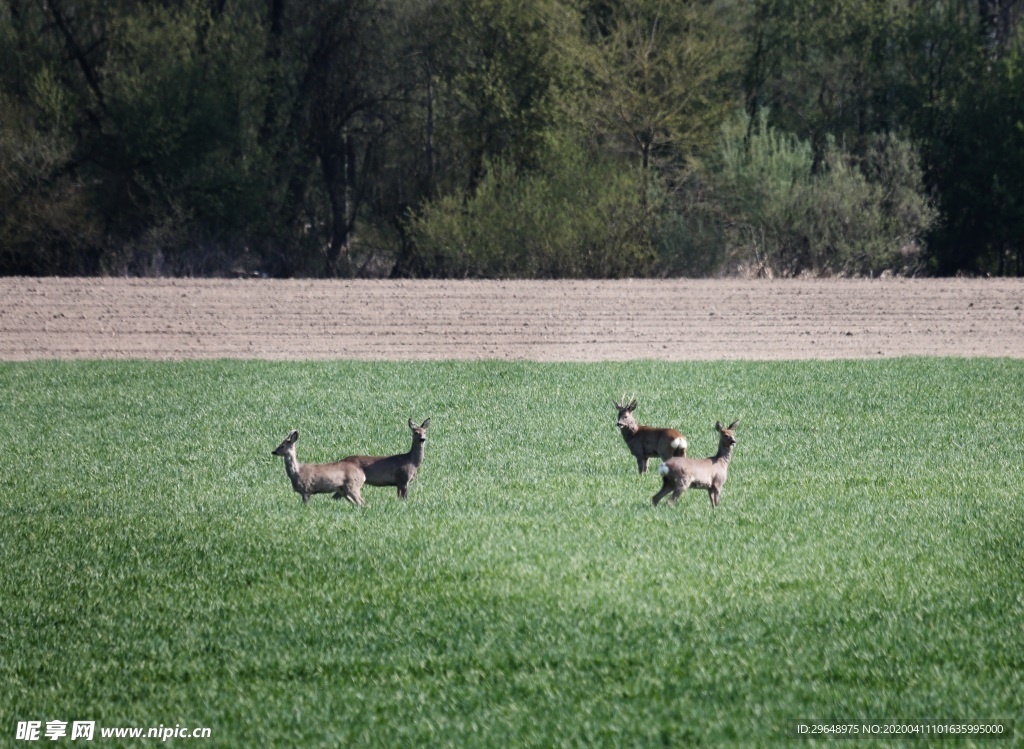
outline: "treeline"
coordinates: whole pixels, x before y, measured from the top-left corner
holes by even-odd
[[[542,277],[751,274],[1024,273],[1024,0],[113,0],[0,0],[0,274],[23,274]]]

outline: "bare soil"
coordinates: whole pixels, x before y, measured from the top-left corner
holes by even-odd
[[[548,361],[779,359],[877,358],[914,355],[1024,358],[1024,279],[489,281],[382,281],[158,279],[0,277],[0,360],[136,358],[166,360],[229,358],[284,360],[321,359],[502,359]]]

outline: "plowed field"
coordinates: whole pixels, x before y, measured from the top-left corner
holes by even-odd
[[[752,359],[756,360],[931,356],[1024,357],[1024,279],[492,281],[434,281],[214,280],[87,278],[0,278],[0,360],[133,358],[176,360],[214,358],[297,359],[508,359],[559,361]]]

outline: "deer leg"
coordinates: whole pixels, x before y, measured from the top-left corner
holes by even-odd
[[[308,505],[310,494],[305,492],[301,493],[303,503],[304,505]]]
[[[709,489],[709,495],[712,507],[715,508],[719,505],[721,489],[720,487],[714,487]]]
[[[687,491],[693,481],[688,477],[684,477],[677,482],[671,496],[668,501],[671,506],[675,506],[677,503],[679,498],[683,492]]]
[[[397,486],[399,498],[404,499],[408,498],[410,484],[414,479],[416,475],[416,470],[415,466],[409,466],[400,471],[397,478],[398,482]]]
[[[365,506],[365,502],[361,496],[358,487],[347,485],[344,496],[352,505],[360,507]]]
[[[723,479],[722,481],[713,481],[712,485],[709,489],[709,493],[711,501],[713,507],[717,507],[719,505],[721,493],[725,483]]]
[[[366,504],[364,500],[361,496],[360,489],[365,480],[364,476],[360,475],[349,479],[345,485],[345,495],[352,504],[356,506],[362,507]]]
[[[640,474],[644,474],[647,472],[648,468],[649,459],[641,455],[637,457],[638,470]]]
[[[663,478],[663,486],[652,498],[652,505],[657,506],[660,500],[670,492],[674,489],[673,488],[670,480],[667,476]]]

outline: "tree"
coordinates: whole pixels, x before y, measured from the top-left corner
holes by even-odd
[[[907,84],[901,101],[903,114],[922,145],[926,166],[926,182],[935,195],[942,218],[929,239],[933,271],[945,274],[963,271],[1021,275],[1024,271],[1024,210],[1020,196],[1024,193],[1024,104],[1022,66],[1024,59],[1024,30],[1020,23],[1024,3],[961,0],[949,3],[929,2],[915,6],[908,17],[905,45],[900,48],[900,59]]]
[[[32,85],[42,99],[32,108],[0,92],[0,271],[18,274],[73,274],[94,272],[96,252],[101,240],[101,234],[87,187],[74,173],[70,143],[60,127],[62,105],[59,91],[45,70],[40,72]],[[38,119],[53,117],[52,126],[37,126]]]
[[[750,48],[744,81],[745,97],[752,124],[759,109],[770,109],[774,124],[811,141],[817,165],[822,160],[829,136],[857,154],[864,155],[871,134],[900,128],[893,99],[899,85],[893,54],[907,11],[905,4],[881,0],[841,0],[824,4],[810,0],[756,0],[750,31]]]
[[[819,3],[809,0],[756,0],[745,86],[749,113],[764,105],[771,108],[773,124],[812,142],[816,169],[823,168],[830,142],[837,143],[857,158],[868,159],[872,141],[883,133],[900,133],[915,144],[922,156],[925,188],[934,196],[940,214],[927,238],[933,271],[1015,272],[1019,265],[1018,181],[1020,144],[1017,127],[1020,117],[1013,58],[1019,46],[1020,22],[1024,6],[1019,0],[928,0],[924,2],[859,0]]]
[[[713,210],[746,203],[757,191],[741,179],[723,183],[716,136],[727,113],[745,104],[748,130],[738,142],[746,158],[764,141],[758,112],[771,111],[768,129],[811,160],[809,183],[838,202],[809,211],[836,241],[790,247],[784,266],[874,269],[883,250],[856,257],[858,243],[835,217],[900,242],[905,233],[885,223],[897,204],[913,226],[928,212],[913,200],[919,154],[925,188],[941,215],[926,238],[933,272],[1021,273],[1024,262],[1022,47],[1023,0],[753,0],[537,0],[163,0],[0,0],[0,272],[184,274],[263,272],[280,275],[432,274],[450,272],[537,274],[708,272],[733,236],[728,217]],[[439,243],[445,221],[482,239],[502,230],[528,244],[492,243],[509,256],[499,259],[478,243],[471,263],[454,262],[462,251]],[[888,183],[907,200],[874,195]],[[617,241],[627,262],[607,251]],[[661,246],[664,267],[650,260]],[[605,180],[601,190],[581,182]]]
[[[695,2],[672,2],[668,0],[624,0],[618,8],[605,10],[589,56],[589,68],[595,88],[594,109],[600,136],[635,155],[643,169],[675,163],[706,148],[727,111],[731,96],[727,85],[739,62],[728,29],[714,7]]]
[[[451,144],[449,154],[461,180],[450,184],[472,191],[484,175],[487,162],[505,159],[527,170],[540,166],[548,132],[560,130],[576,98],[575,17],[563,3],[553,0],[523,4],[512,0],[456,0],[446,3],[441,15],[449,36],[440,65],[441,112]]]
[[[12,2],[0,7],[0,273],[94,273],[101,233],[90,191],[80,174],[75,152],[74,130],[79,126],[77,94],[67,85],[59,60],[61,47],[40,31],[50,22],[37,5]]]

